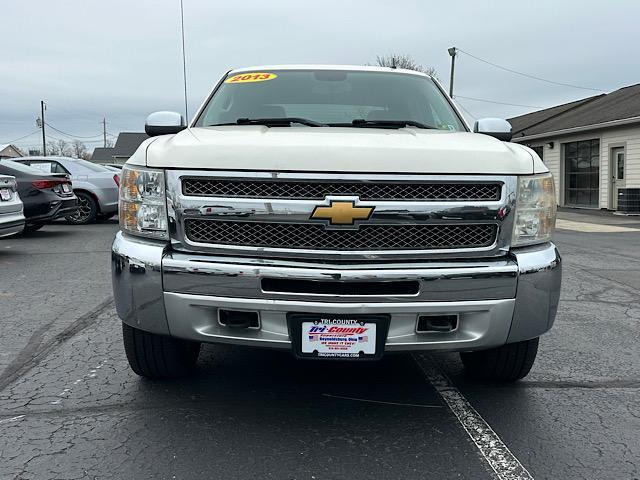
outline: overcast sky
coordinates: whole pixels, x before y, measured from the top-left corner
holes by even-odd
[[[560,82],[609,91],[640,82],[640,0],[585,1],[551,0],[420,1],[328,0],[316,1],[184,0],[190,115],[223,73],[231,67],[279,63],[365,64],[375,62],[376,56],[394,52],[411,54],[420,64],[435,67],[444,86],[448,88],[450,59],[446,48],[456,46],[471,54],[518,71]],[[122,131],[142,131],[145,117],[151,111],[163,109],[183,111],[183,99],[178,0],[4,0],[0,16],[0,143],[5,143],[36,130],[41,98],[47,103],[47,123],[67,133],[81,137],[101,135],[103,115],[108,120],[107,129],[112,135]],[[461,53],[456,62],[455,94],[528,106],[518,107],[461,99],[457,100],[474,117],[490,116],[509,117],[599,93],[549,84],[504,72]],[[14,143],[21,147],[40,145],[36,134]],[[99,137],[87,139],[88,147],[99,145]],[[49,129],[52,138],[70,138]]]

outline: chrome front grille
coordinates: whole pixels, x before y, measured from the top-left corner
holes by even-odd
[[[292,199],[321,200],[328,195],[340,195],[357,196],[364,201],[452,201],[456,202],[471,201],[496,201],[500,199],[502,185],[497,182],[398,182],[308,181],[292,181],[260,179],[183,178],[182,183],[182,193],[187,196]]]
[[[497,226],[493,224],[401,224],[389,225],[363,224],[356,230],[330,230],[319,224],[307,223],[303,224],[267,222],[228,221],[195,219],[186,219],[185,224],[186,237],[192,242],[202,244],[231,245],[285,249],[368,251],[461,249],[489,247],[495,243],[497,234]]]
[[[502,175],[450,175],[302,172],[175,170],[165,171],[167,186],[167,202],[171,243],[174,250],[224,255],[275,258],[369,262],[379,260],[421,260],[444,258],[475,258],[503,256],[509,251],[513,221],[517,177]],[[343,223],[342,214],[353,214],[353,224]],[[340,204],[351,204],[350,208],[330,210]],[[365,210],[370,212],[367,218],[357,214]],[[315,215],[317,207],[325,207],[320,215]]]

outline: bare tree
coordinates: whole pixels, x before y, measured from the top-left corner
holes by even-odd
[[[60,155],[60,149],[57,141],[47,141],[46,146],[47,154],[51,156],[56,156]]]
[[[438,79],[436,69],[433,67],[426,67],[416,62],[409,54],[397,54],[395,53],[383,56],[377,56],[376,62],[378,66],[407,69],[419,71],[427,74]]]
[[[58,155],[63,156],[70,156],[72,152],[72,150],[71,146],[66,140],[60,139],[57,141],[58,149]]]
[[[89,154],[85,145],[79,140],[74,140],[73,144],[72,145],[72,156],[76,158],[80,158],[85,159],[90,158],[90,154]]]

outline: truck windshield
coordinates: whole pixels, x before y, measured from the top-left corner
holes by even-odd
[[[194,126],[266,124],[272,126],[287,126],[294,124],[313,126],[340,126],[382,128],[400,128],[408,126],[455,131],[467,131],[465,126],[432,79],[426,76],[399,72],[323,70],[270,70],[229,75],[220,86],[208,103]]]

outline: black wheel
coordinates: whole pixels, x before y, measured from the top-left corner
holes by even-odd
[[[65,217],[68,222],[74,224],[87,224],[95,221],[98,211],[97,204],[95,200],[90,194],[82,192],[75,192],[78,199],[78,210],[74,213]]]
[[[539,338],[535,338],[530,340],[514,343],[491,349],[473,352],[464,352],[460,354],[462,362],[468,374],[474,378],[497,381],[512,382],[523,378],[528,374],[534,363],[538,348]]]
[[[174,378],[187,375],[192,369],[198,359],[200,348],[200,343],[187,341],[166,336],[154,334],[140,330],[123,323],[123,342],[129,365],[135,373],[141,376],[154,379],[169,378]]]
[[[23,233],[29,233],[37,231],[41,229],[44,225],[45,224],[32,224],[30,225],[26,225],[23,230]]]

